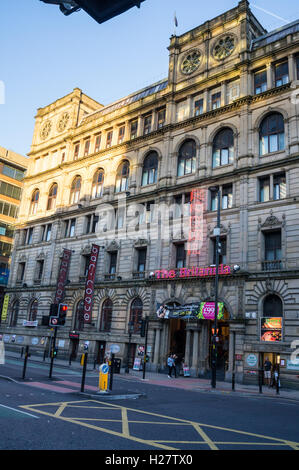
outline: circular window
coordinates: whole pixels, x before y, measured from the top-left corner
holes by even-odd
[[[235,40],[231,35],[227,35],[227,36],[221,38],[217,43],[214,48],[214,55],[218,60],[222,60],[229,56],[233,51],[235,47]]]
[[[181,65],[181,69],[182,73],[186,74],[190,74],[194,72],[199,66],[201,61],[201,55],[200,51],[196,50],[189,53],[188,54],[183,60]]]

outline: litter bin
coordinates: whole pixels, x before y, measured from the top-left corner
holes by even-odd
[[[118,373],[120,373],[121,363],[121,359],[117,358],[115,358],[114,361],[114,373],[120,374]]]

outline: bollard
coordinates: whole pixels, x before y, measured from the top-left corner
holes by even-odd
[[[27,361],[29,356],[29,346],[26,346],[24,362],[23,369],[22,379],[25,379],[27,365]]]
[[[81,389],[82,394],[84,392],[85,380],[87,364],[88,355],[87,351],[84,355],[83,370],[82,374]]]
[[[112,391],[113,381],[114,365],[114,355],[112,352],[111,358],[110,375],[109,390]]]
[[[233,370],[232,377],[232,390],[235,391],[235,373]]]
[[[262,393],[262,389],[263,375],[263,369],[259,369],[259,393]]]
[[[279,375],[277,372],[275,376],[276,384],[276,394],[278,395],[280,394],[279,387],[279,381],[280,383]]]

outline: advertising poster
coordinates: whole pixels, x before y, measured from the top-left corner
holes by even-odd
[[[261,341],[268,341],[277,342],[282,341],[282,318],[280,317],[274,317],[270,318],[261,318]]]
[[[215,318],[215,303],[213,302],[202,302],[200,305],[200,309],[198,314],[197,317],[199,319],[214,320]],[[223,310],[224,304],[220,302],[218,302],[217,320],[218,319],[222,319],[223,317]]]

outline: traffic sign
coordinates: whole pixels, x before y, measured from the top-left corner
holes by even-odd
[[[117,354],[120,350],[120,346],[116,344],[112,344],[110,347],[110,350],[112,354]]]
[[[58,317],[56,317],[50,316],[49,325],[50,326],[56,327],[58,324]]]
[[[100,372],[104,374],[107,374],[109,370],[109,368],[108,364],[105,363],[101,365],[100,368]]]
[[[101,365],[99,369],[100,373],[99,374],[99,388],[101,392],[105,392],[107,391],[108,383],[108,376],[109,368],[108,364],[105,363]]]

